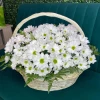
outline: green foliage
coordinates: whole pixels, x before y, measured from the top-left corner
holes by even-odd
[[[7,68],[11,68],[11,61],[10,61],[7,63],[5,63],[5,56],[7,56],[11,57],[11,54],[7,53],[5,55],[1,56],[0,57],[0,68],[1,70],[5,70]]]
[[[19,30],[19,32],[20,34],[25,36],[25,33],[21,30]]]
[[[66,75],[76,72],[80,72],[79,73],[83,71],[81,70],[76,67],[69,67],[71,68],[64,69],[64,68],[61,70],[56,74],[53,73],[53,72],[49,74],[44,77],[44,81],[47,81],[48,83],[48,91],[49,93],[52,86],[53,81],[55,80],[62,79],[63,81],[63,76]]]
[[[37,79],[41,77],[36,74],[27,74],[27,78],[28,78],[25,85],[26,87],[27,85],[28,84],[34,80],[35,79]]]
[[[5,56],[4,55],[0,57],[0,62],[4,62],[5,60]]]
[[[17,10],[20,4],[27,3],[51,3],[62,2],[66,2],[75,3],[73,2],[79,3],[77,2],[82,3],[91,3],[91,2],[95,3],[98,2],[96,3],[100,2],[100,0],[3,0],[4,4],[5,19],[5,20],[7,24],[11,24],[15,26],[14,27],[16,26],[16,20],[17,14]]]
[[[31,40],[36,40],[31,31],[30,36],[31,36]]]
[[[9,67],[11,67],[11,62],[10,61],[7,63],[5,63],[5,55],[4,55],[0,57],[0,69],[3,70]]]
[[[7,64],[3,63],[3,65],[1,66],[3,66],[1,70],[1,71],[6,69],[7,68],[11,68],[11,62],[5,63]]]
[[[100,53],[96,47],[97,46],[90,45],[90,48],[93,52],[93,54],[99,56],[100,54]]]
[[[71,68],[64,69],[64,68],[61,70],[56,74],[54,74],[54,72],[49,73],[49,74],[44,77],[40,77],[39,75],[33,74],[27,74],[28,79],[27,80],[25,86],[31,82],[35,79],[41,78],[45,79],[43,80],[48,82],[48,93],[49,93],[51,88],[54,81],[55,80],[62,79],[63,81],[63,76],[66,75],[76,72],[80,72],[79,73],[83,71],[81,70],[76,67],[69,67]]]

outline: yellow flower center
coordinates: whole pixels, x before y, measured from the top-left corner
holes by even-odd
[[[52,52],[55,52],[55,50],[56,49],[52,48]]]
[[[48,71],[51,69],[47,68],[47,72]]]
[[[67,62],[64,64],[67,65]]]
[[[72,46],[72,50],[75,50],[77,48],[74,46]]]
[[[82,52],[85,53],[84,49]]]
[[[44,50],[46,46],[43,46]]]
[[[44,58],[40,59],[40,63],[43,64],[44,63],[44,59],[42,59]]]
[[[51,40],[54,38],[50,37],[50,41]]]
[[[94,58],[90,58],[90,61],[94,60],[92,59]]]
[[[34,69],[37,71],[37,68]]]
[[[44,33],[44,36],[48,35]]]
[[[53,63],[56,64],[57,64],[57,59],[53,59]]]
[[[62,40],[59,41],[62,43]]]
[[[74,60],[78,60],[78,58],[74,58]]]
[[[79,65],[82,66],[82,64]]]
[[[66,54],[63,54],[63,57],[66,57]]]
[[[62,49],[60,49],[59,52],[62,52]]]
[[[23,62],[26,64],[28,64],[28,61],[26,60]]]
[[[41,70],[42,74],[44,71],[45,70]]]
[[[32,70],[32,67],[31,66],[27,69]]]
[[[31,54],[36,55],[36,51],[32,51],[34,52]]]

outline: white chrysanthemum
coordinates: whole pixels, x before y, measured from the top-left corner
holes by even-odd
[[[73,61],[69,60],[69,61],[63,63],[63,67],[66,68],[73,67],[74,65]]]
[[[10,59],[10,57],[9,56],[5,56],[5,63],[7,63]]]
[[[73,25],[69,24],[68,26],[64,28],[64,32],[65,30],[69,35],[73,35],[77,33],[78,31]]]
[[[84,58],[81,56],[75,56],[73,57],[73,61],[75,65],[75,66],[81,62],[86,62],[86,58]]]
[[[22,59],[20,63],[25,67],[28,67],[30,65],[30,61],[26,59]]]
[[[57,66],[53,68],[54,74],[56,74],[63,68],[61,67],[57,67]]]
[[[16,69],[16,66],[19,65],[23,66],[25,68],[25,72],[31,74],[37,74],[40,76],[45,76],[51,72],[54,72],[54,74],[57,74],[61,69],[66,68],[73,67],[77,67],[80,69],[84,70],[90,68],[90,64],[96,62],[96,59],[94,55],[92,55],[92,51],[88,45],[89,41],[85,36],[81,35],[80,34],[76,28],[72,25],[64,26],[66,25],[60,24],[57,26],[50,24],[46,23],[48,24],[39,25],[38,27],[29,26],[23,30],[23,31],[25,35],[22,35],[18,34],[10,39],[6,45],[5,49],[5,53],[7,53],[11,54],[11,58],[10,60],[12,64],[11,65],[12,69]],[[6,64],[9,60],[9,57],[6,56],[5,58],[5,62]]]
[[[66,52],[65,48],[66,48],[64,43],[63,42],[60,46],[59,44],[59,54],[65,53]]]
[[[71,41],[73,42],[69,42],[67,45],[67,51],[71,53],[74,53],[80,50],[79,45],[80,43],[76,41]]]
[[[36,48],[29,48],[31,49],[27,50],[26,54],[27,53],[28,60],[29,59],[35,59],[39,53]]]
[[[46,26],[47,30],[48,28],[50,32],[53,33],[57,33],[57,29],[55,25],[51,24],[47,24]]]
[[[83,48],[80,52],[83,57],[87,57],[87,56],[91,55],[92,51],[88,48]]]
[[[11,65],[12,69],[16,69],[16,67],[19,63],[20,65],[20,57],[16,56],[18,55],[13,55],[11,59],[12,64]]]
[[[15,39],[14,41],[14,37],[12,37],[7,43],[5,47],[5,53],[9,52],[10,54],[12,52]]]
[[[34,72],[34,68],[32,64],[28,64],[30,65],[25,68],[25,72],[31,74]]]
[[[18,43],[24,42],[25,38],[23,35],[17,34],[15,38],[15,42]]]
[[[36,64],[36,67],[41,69],[46,68],[48,68],[49,56],[50,55],[45,54],[45,55],[42,53],[38,55],[37,58],[37,59],[34,63],[35,66]]]
[[[93,65],[96,61],[96,59],[95,55],[90,55],[92,56],[88,56],[88,63],[91,64],[92,63]]]
[[[59,56],[53,55],[51,55],[51,63],[50,61],[51,66],[55,67],[53,68],[58,68],[59,69],[63,64],[62,60]]]
[[[51,47],[49,51],[50,53],[54,53],[59,54],[59,51],[60,49],[58,44],[53,44],[55,43],[51,44],[53,43],[49,44],[51,45]]]
[[[63,37],[56,37],[55,41],[60,44],[64,43],[65,42],[65,38]]]
[[[62,37],[63,36],[62,32],[57,32],[55,35],[56,39],[58,37]]]
[[[82,58],[78,56],[74,56],[73,58],[73,62],[76,64],[80,63],[81,60],[84,60]]]
[[[82,35],[78,35],[79,38],[82,44],[86,44],[90,42],[89,41],[88,38]]]
[[[58,31],[63,31],[65,27],[65,25],[63,24],[59,24],[57,28]]]
[[[37,28],[36,27],[30,26],[29,26],[23,30],[25,33],[29,33],[33,31],[35,31],[33,30]]]
[[[81,62],[78,64],[78,68],[84,70],[88,69],[87,68],[87,62],[83,61],[84,62]]]
[[[44,69],[38,69],[37,73],[38,73],[39,76],[46,76],[49,72],[47,68],[42,68]]]
[[[20,60],[20,57],[16,56],[18,55],[13,55],[11,59],[11,62],[15,64],[15,63],[18,64],[19,64]]]
[[[71,59],[71,57],[72,57],[70,53],[63,53],[62,56],[63,61],[67,61]]]
[[[19,48],[17,48],[13,50],[14,54],[18,56],[21,56],[23,51]]]
[[[49,34],[47,38],[47,41],[50,42],[54,42],[55,41],[55,37],[54,34]]]
[[[49,44],[40,44],[41,50],[41,51],[45,50],[49,50],[50,48]]]
[[[20,48],[21,45],[18,43],[16,43],[16,45],[15,43],[13,47],[16,48]]]
[[[75,41],[79,43],[80,41],[77,34],[75,34],[73,35],[75,36],[71,35],[66,38],[68,38],[68,42],[69,41],[72,42],[70,41]]]
[[[15,70],[17,65],[16,63],[12,63],[11,66],[12,69]]]

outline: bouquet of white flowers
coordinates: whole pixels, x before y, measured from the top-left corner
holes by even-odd
[[[29,26],[22,31],[19,31],[19,34],[17,34],[10,39],[7,43],[5,49],[5,57],[1,57],[2,59],[5,58],[5,62],[3,63],[7,66],[6,67],[10,66],[13,69],[19,71],[23,76],[23,72],[25,77],[27,77],[26,84],[28,84],[34,80],[43,78],[43,80],[48,82],[48,90],[49,92],[53,82],[54,81],[60,79],[58,78],[63,79],[64,74],[65,75],[70,74],[75,72],[80,73],[89,68],[90,68],[90,64],[94,64],[96,61],[95,53],[96,54],[98,53],[96,48],[94,46],[90,46],[89,44],[89,40],[78,31],[74,26],[70,24],[66,26],[63,24],[59,24],[58,26],[51,24],[46,23],[48,24],[39,25],[38,27],[30,26]]]

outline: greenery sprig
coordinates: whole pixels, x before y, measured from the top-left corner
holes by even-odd
[[[62,68],[64,69],[60,70],[57,74],[54,74],[54,72],[49,73],[49,74],[44,77],[41,77],[35,74],[30,74],[32,75],[28,74],[27,73],[27,78],[28,78],[25,85],[26,86],[34,80],[39,78],[43,78],[45,82],[46,80],[48,83],[48,93],[49,93],[51,88],[54,81],[55,80],[62,79],[63,81],[63,76],[68,75],[66,74],[70,74],[76,72],[80,73],[84,70],[80,70],[79,68],[75,67],[73,68],[71,67],[67,69]]]

